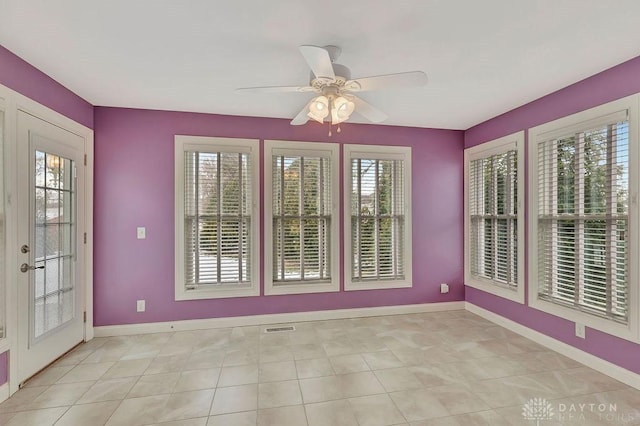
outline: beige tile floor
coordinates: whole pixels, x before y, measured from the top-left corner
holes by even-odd
[[[527,425],[585,424],[592,425],[640,425],[640,392],[463,310],[437,313],[298,323],[295,331],[264,334],[264,327],[246,327],[94,339],[81,345],[27,383],[25,387],[0,406],[0,425],[80,425],[140,425],[161,424],[169,426],[304,425]],[[522,416],[525,403],[529,409],[529,421]],[[533,410],[537,407],[549,407],[551,411]]]

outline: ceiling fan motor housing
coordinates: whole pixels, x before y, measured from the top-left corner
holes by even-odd
[[[335,79],[332,79],[324,77],[315,77],[313,73],[310,74],[310,86],[311,86],[320,91],[323,91],[324,87],[333,86],[339,89],[343,88],[346,82],[350,80],[351,76],[351,72],[346,66],[339,64],[332,64],[335,76]]]
[[[337,46],[333,45],[327,45],[322,47],[325,51],[326,50],[329,55],[331,62],[334,63],[340,55],[341,53],[341,48]]]

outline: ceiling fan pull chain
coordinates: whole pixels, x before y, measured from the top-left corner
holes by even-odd
[[[328,136],[331,137],[332,135],[331,126],[332,128],[331,123],[330,121],[329,124],[329,129]]]

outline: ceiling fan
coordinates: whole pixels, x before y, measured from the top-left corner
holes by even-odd
[[[351,79],[350,70],[345,66],[335,62],[341,52],[341,48],[334,46],[326,46],[322,47],[307,45],[302,45],[299,49],[312,71],[309,86],[277,86],[240,88],[236,90],[242,92],[275,93],[288,92],[313,93],[318,95],[309,101],[301,111],[291,120],[291,125],[301,125],[312,119],[320,123],[327,119],[332,125],[336,125],[348,119],[354,110],[370,121],[376,123],[382,122],[387,118],[387,114],[353,94],[359,92],[406,87],[424,86],[427,82],[427,75],[421,71],[416,71]]]

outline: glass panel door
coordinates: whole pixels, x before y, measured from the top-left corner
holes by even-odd
[[[73,160],[57,155],[37,150],[35,156],[34,226],[34,287],[32,305],[32,339],[37,340],[42,336],[73,319],[74,315],[75,277],[73,264],[75,260],[75,193],[74,164]]]
[[[18,245],[17,320],[17,345],[16,356],[17,372],[11,381],[20,384],[82,341],[84,337],[84,252],[82,239],[84,224],[84,171],[82,162],[85,142],[83,137],[22,111],[18,111],[17,130],[17,229]]]

